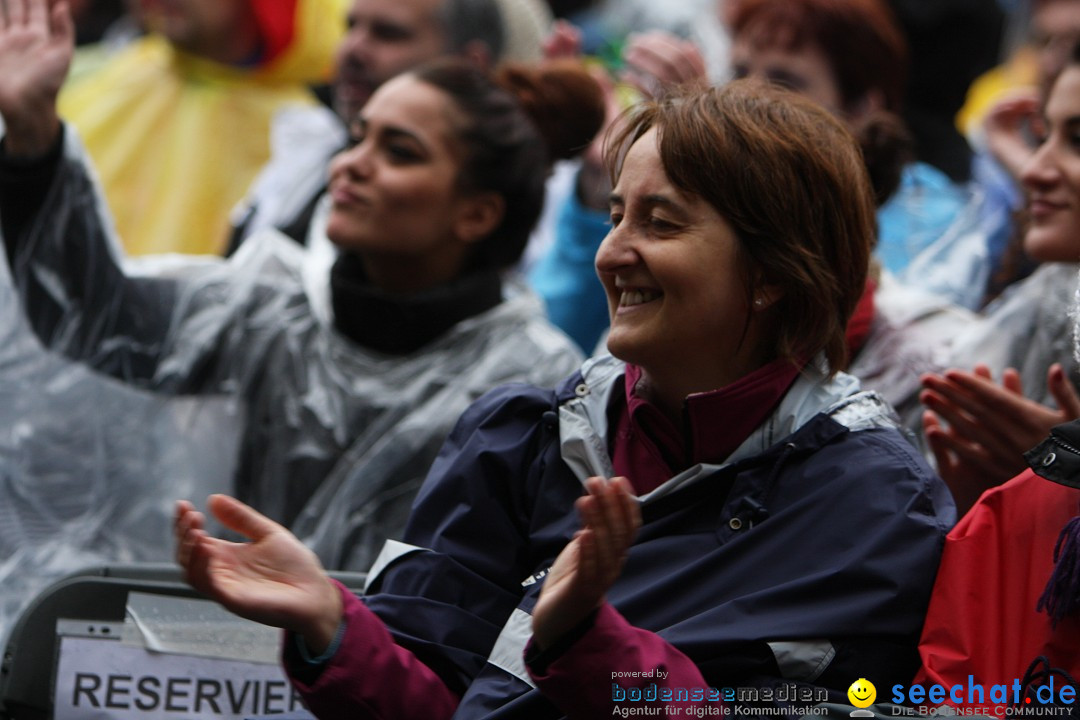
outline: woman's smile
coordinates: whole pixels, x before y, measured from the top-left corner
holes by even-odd
[[[344,183],[331,183],[329,190],[331,198],[335,206],[363,206],[370,205],[371,201],[354,190]]]
[[[1049,200],[1045,198],[1041,198],[1033,195],[1030,201],[1029,209],[1033,219],[1037,220],[1067,208],[1067,203],[1060,201]]]
[[[637,306],[651,302],[660,298],[663,294],[658,290],[646,288],[635,288],[633,289],[623,289],[620,296],[619,305],[619,309]]]

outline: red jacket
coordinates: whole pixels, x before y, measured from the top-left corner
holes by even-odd
[[[1054,568],[1054,547],[1063,528],[1077,515],[1080,490],[1052,482],[1028,470],[1007,483],[987,492],[949,534],[920,642],[921,668],[913,683],[928,687],[936,683],[945,687],[972,682],[986,687],[1022,681],[1032,660],[1044,655],[1052,667],[1062,668],[1074,677],[1080,674],[1080,618],[1067,616],[1054,628],[1048,615],[1035,609]],[[1061,686],[1061,676],[1055,679],[1055,687]],[[983,706],[998,706],[987,699]]]

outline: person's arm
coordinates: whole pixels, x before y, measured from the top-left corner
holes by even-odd
[[[0,213],[10,256],[11,238],[39,208],[56,172],[62,149],[63,135],[55,100],[69,68],[73,53],[74,31],[66,3],[59,2],[50,10],[43,0],[28,3],[14,2],[6,13],[0,15],[0,111],[4,121],[4,136],[0,146]]]
[[[62,132],[57,147],[42,158],[25,162],[0,153],[0,192],[6,196],[0,207],[7,264],[23,310],[32,329],[45,346],[125,381],[149,382],[155,375],[169,332],[180,283],[172,278],[128,277],[120,268],[100,195],[88,173],[72,131]],[[20,187],[16,194],[7,197],[8,187]]]
[[[683,709],[721,704],[719,693],[710,690],[708,682],[692,660],[657,634],[633,626],[609,604],[604,603],[578,628],[569,632],[563,648],[557,640],[552,652],[541,651],[534,643],[526,649],[526,660],[530,675],[542,693],[571,718],[587,719],[611,715],[613,706],[626,698],[628,690],[639,690],[651,705],[678,707]],[[675,695],[675,688],[687,689],[687,700]],[[611,678],[611,683],[594,681],[601,678]],[[689,700],[689,690],[698,693]]]
[[[471,406],[447,440],[416,501],[402,542],[390,543],[370,572],[363,603],[355,602],[327,579],[316,556],[289,532],[233,499],[213,495],[209,507],[225,526],[255,540],[237,545],[206,536],[203,517],[188,502],[179,503],[176,521],[177,557],[190,584],[241,616],[286,629],[301,637],[308,655],[318,660],[333,644],[344,617],[343,635],[323,667],[305,670],[290,653],[284,660],[308,703],[356,718],[364,707],[395,707],[391,717],[433,717],[428,692],[436,693],[434,707],[451,708],[486,665],[497,638],[522,597],[522,577],[536,570],[525,540],[524,487],[531,482],[522,466],[530,461],[543,434],[542,413],[551,408],[550,391],[504,385]],[[352,676],[364,672],[369,652],[378,652],[382,667],[408,673],[426,689],[385,695],[386,690],[406,688],[402,680],[370,683]]]
[[[355,595],[343,586],[339,586],[343,609],[338,643],[328,648],[323,657],[313,655],[298,636],[287,633],[283,645],[282,660],[291,680],[307,706],[320,720],[351,720],[358,717],[398,718],[402,720],[434,720],[451,717],[460,699],[451,692],[434,671],[419,661],[413,653],[396,644],[382,621]]]
[[[13,157],[7,151],[6,143],[0,143],[0,232],[3,236],[9,265],[14,265],[17,245],[16,239],[39,211],[58,171],[64,148],[64,134],[61,128],[51,146],[41,155],[29,158]]]
[[[532,614],[533,640],[542,652],[604,605],[604,597],[620,574],[628,552],[641,521],[640,509],[626,478],[615,478],[609,481],[594,476],[586,482],[587,493],[576,501],[575,506],[582,519],[582,527],[559,555],[545,579],[542,591]]]
[[[153,375],[169,325],[176,287],[169,281],[127,279],[119,268],[101,197],[89,173],[73,132],[64,130],[56,110],[56,95],[67,73],[73,49],[73,31],[66,1],[49,6],[48,0],[21,0],[8,4],[9,11],[0,23],[0,110],[6,130],[0,152],[0,215],[8,264],[25,313],[33,329],[45,345],[123,379],[146,379]]]

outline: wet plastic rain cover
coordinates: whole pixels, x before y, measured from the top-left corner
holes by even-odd
[[[10,467],[0,497],[0,513],[17,513],[18,519],[3,519],[0,588],[9,593],[8,578],[49,567],[81,565],[95,542],[109,558],[168,557],[167,514],[175,497],[201,498],[207,487],[230,490],[288,526],[300,517],[298,532],[313,543],[328,567],[365,570],[386,538],[400,530],[414,494],[442,442],[468,404],[493,386],[515,380],[550,386],[574,370],[581,359],[569,340],[546,322],[538,299],[522,289],[509,289],[503,303],[458,325],[408,356],[386,356],[367,351],[336,332],[327,316],[327,266],[311,267],[313,255],[273,232],[253,237],[229,260],[179,258],[122,263],[79,140],[69,127],[62,166],[38,215],[20,230],[11,272],[3,271],[5,359],[0,374],[6,416],[1,462]],[[38,339],[55,353],[42,352]]]

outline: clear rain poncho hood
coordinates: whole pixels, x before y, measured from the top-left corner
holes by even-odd
[[[4,352],[34,346],[0,371],[0,393],[16,398],[3,404],[5,474],[22,478],[17,485],[7,482],[0,505],[4,528],[59,527],[86,552],[99,550],[97,560],[164,559],[172,556],[169,520],[173,499],[212,490],[233,491],[272,517],[289,523],[299,515],[308,528],[332,508],[351,508],[340,524],[320,526],[319,547],[329,568],[364,569],[387,535],[394,535],[445,435],[470,403],[493,386],[514,380],[550,386],[577,367],[580,357],[567,339],[545,322],[539,301],[522,290],[509,289],[496,307],[462,321],[418,351],[391,357],[365,350],[338,333],[325,315],[327,284],[305,282],[306,254],[295,244],[271,232],[252,239],[230,260],[137,261],[122,269],[100,197],[77,135],[67,128],[63,159],[42,206],[7,245],[14,243],[13,273],[2,272]],[[50,534],[17,530],[0,557],[0,607],[24,601],[10,580],[24,573],[55,575],[85,565],[84,557]],[[22,555],[41,551],[33,563],[11,564],[15,544]],[[95,528],[110,532],[109,543],[94,542]],[[138,518],[132,532],[116,519]],[[37,337],[55,353],[42,352]]]

